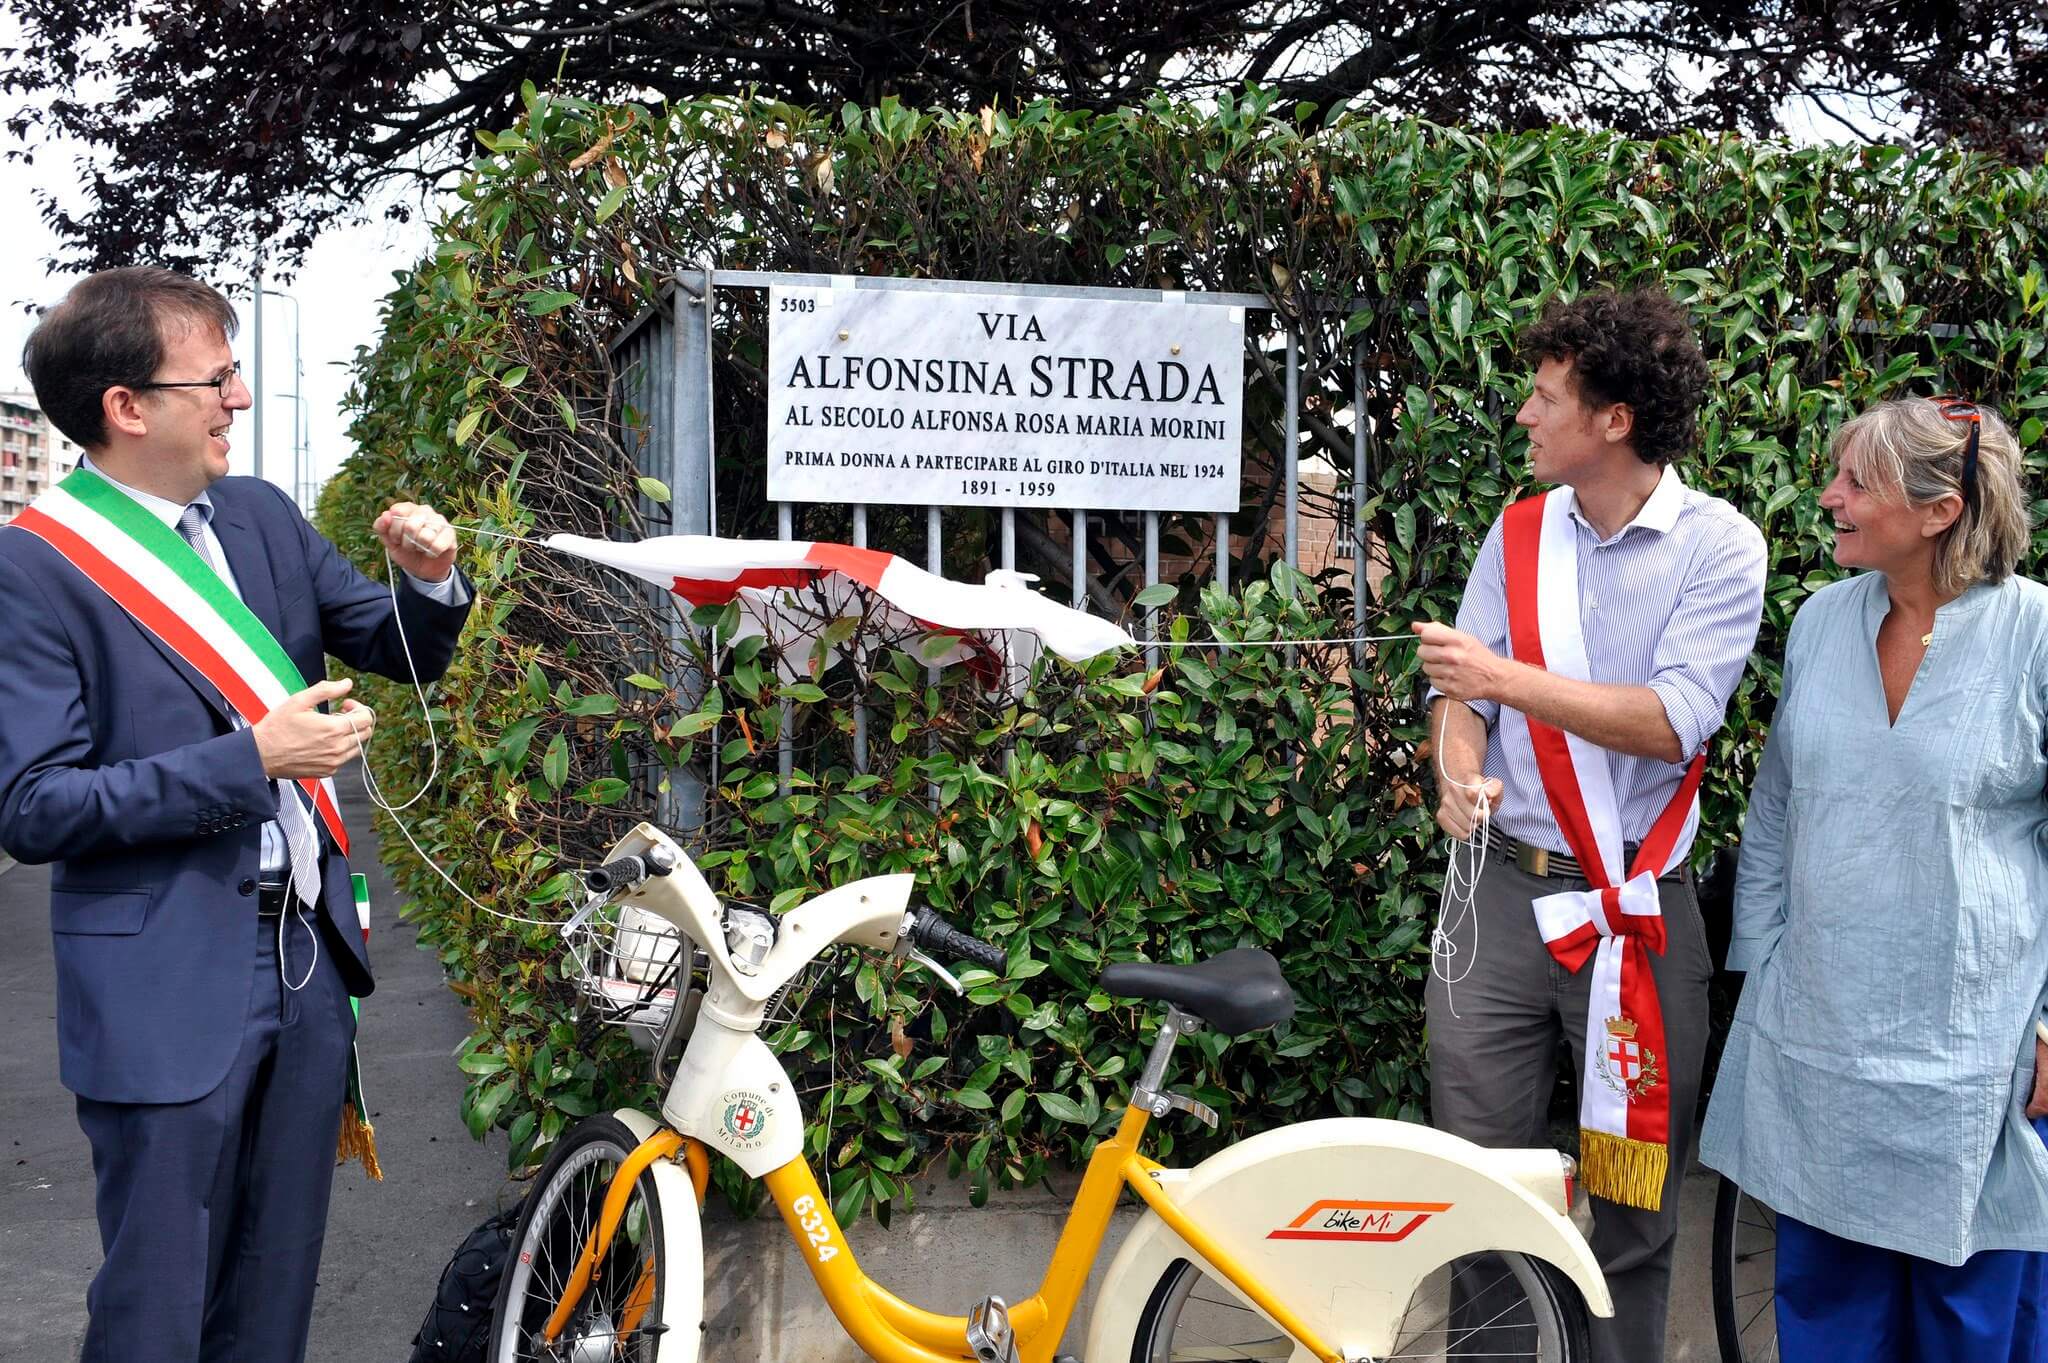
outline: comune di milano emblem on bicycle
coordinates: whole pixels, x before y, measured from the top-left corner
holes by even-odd
[[[768,1122],[773,1113],[763,1096],[751,1091],[740,1090],[726,1093],[722,1099],[721,1128],[728,1142],[737,1148],[750,1150],[760,1145],[765,1138]]]
[[[1637,1040],[1640,1024],[1624,1015],[1606,1019],[1608,1042],[1595,1057],[1596,1072],[1609,1087],[1629,1101],[1634,1101],[1662,1083],[1659,1057]]]

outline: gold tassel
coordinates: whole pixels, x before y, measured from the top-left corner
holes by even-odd
[[[382,1181],[383,1177],[377,1154],[374,1127],[358,1113],[353,1104],[345,1104],[340,1128],[337,1155],[337,1165],[345,1163],[352,1159],[360,1160],[367,1175],[374,1181]]]
[[[1620,1137],[1607,1132],[1581,1128],[1579,1182],[1589,1192],[1611,1201],[1649,1211],[1659,1210],[1669,1162],[1667,1145]]]

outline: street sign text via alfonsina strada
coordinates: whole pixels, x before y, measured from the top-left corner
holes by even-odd
[[[768,498],[785,501],[1235,512],[1239,504],[1244,313],[1238,308],[1163,303],[821,288],[771,289]]]

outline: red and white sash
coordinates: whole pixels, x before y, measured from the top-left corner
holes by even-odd
[[[295,665],[262,622],[178,533],[91,469],[79,468],[41,495],[9,524],[40,538],[220,692],[225,701],[252,727],[287,697],[307,686]],[[310,806],[345,857],[349,843],[331,780],[311,779],[276,782],[287,840],[312,833],[304,812]],[[319,903],[321,887],[315,882],[295,885],[307,903]],[[294,882],[310,878],[297,870],[309,860],[294,847]]]
[[[1592,888],[1543,896],[1532,903],[1540,932],[1553,957],[1575,974],[1591,957],[1594,969],[1585,1040],[1585,1071],[1581,1076],[1581,1177],[1588,1190],[1609,1200],[1652,1210],[1659,1208],[1669,1160],[1670,1121],[1668,1049],[1649,953],[1663,954],[1667,940],[1656,883],[1659,876],[1684,863],[1697,829],[1704,750],[1695,756],[1624,876],[1620,813],[1605,749],[1526,715],[1526,734],[1556,823]],[[1505,579],[1512,653],[1517,660],[1576,680],[1592,679],[1581,625],[1576,530],[1570,518],[1571,491],[1559,489],[1512,504],[1504,515]],[[1503,743],[1522,741],[1516,726],[1502,726]]]

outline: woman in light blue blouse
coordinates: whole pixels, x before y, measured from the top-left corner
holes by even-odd
[[[1834,519],[1836,563],[1865,571],[1820,590],[1800,609],[1788,641],[1781,697],[1745,823],[1729,969],[1748,972],[1703,1133],[1700,1157],[1778,1213],[1777,1336],[1785,1359],[1979,1363],[2048,1359],[2048,1334],[2037,1320],[2048,1282],[2048,1147],[2031,1119],[2048,1111],[2048,1047],[2036,1037],[2048,989],[2048,587],[2012,574],[2030,539],[2018,446],[1997,414],[1964,402],[1917,398],[1881,404],[1844,425],[1832,443],[1837,469],[1820,502]]]

